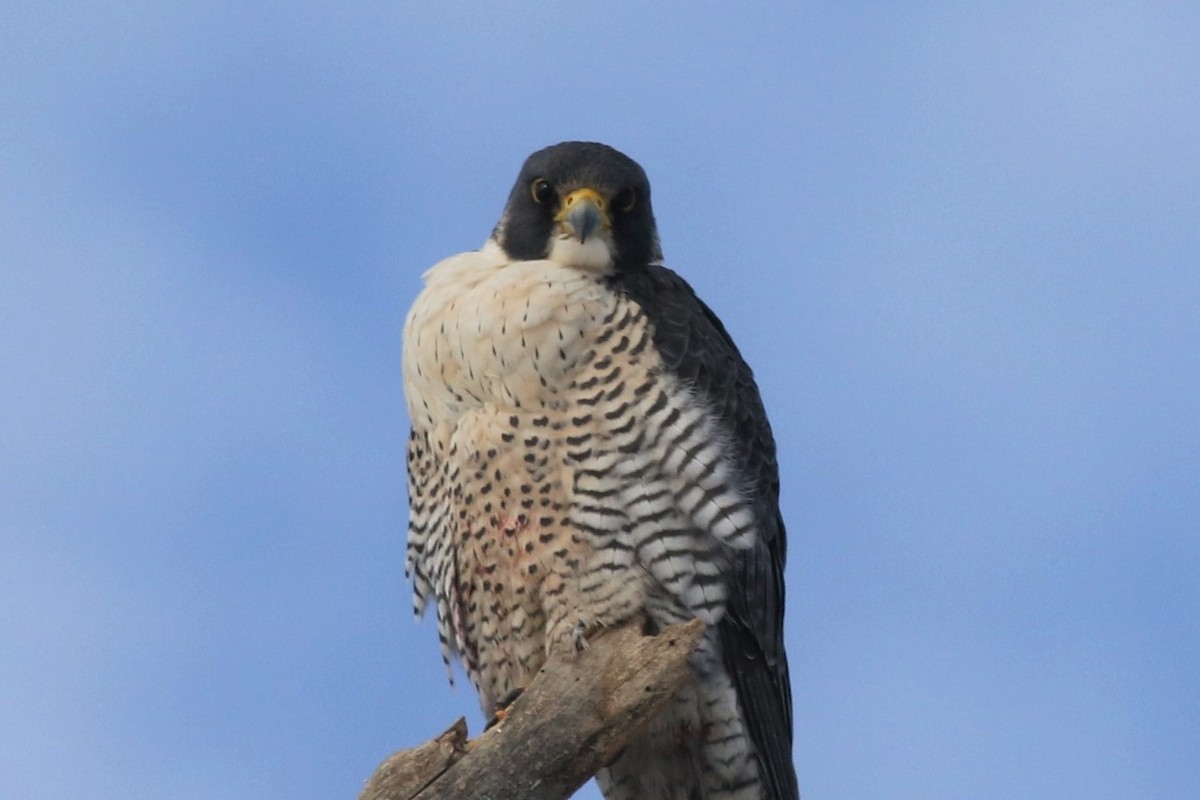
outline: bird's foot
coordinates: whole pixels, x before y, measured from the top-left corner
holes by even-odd
[[[587,629],[583,622],[579,620],[571,632],[573,641],[576,652],[580,652],[589,646],[587,638]]]
[[[511,706],[525,691],[524,687],[519,687],[510,692],[503,698],[497,702],[493,716],[488,722],[485,727],[485,731],[490,729],[507,719],[511,712]]]
[[[550,625],[546,641],[547,656],[559,653],[579,654],[589,646],[588,637],[600,629],[599,625],[588,625],[584,619],[578,617],[572,625],[566,617]]]

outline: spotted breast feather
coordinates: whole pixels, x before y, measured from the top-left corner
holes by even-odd
[[[752,374],[719,320],[679,276],[662,266],[646,177],[636,163],[604,145],[568,142],[533,154],[522,169],[500,221],[484,248],[447,259],[431,269],[406,321],[403,369],[412,430],[409,449],[410,520],[407,562],[417,613],[434,606],[444,660],[460,659],[489,716],[503,698],[527,685],[549,653],[576,652],[605,628],[635,620],[649,630],[698,617],[709,623],[707,634],[690,663],[693,675],[666,710],[596,777],[608,800],[779,800],[798,797],[791,759],[791,701],[782,631],[785,543],[773,440]]]

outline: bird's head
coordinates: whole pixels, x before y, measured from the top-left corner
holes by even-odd
[[[512,260],[548,259],[567,266],[599,272],[633,269],[662,259],[650,199],[650,186],[644,171],[635,161],[605,144],[566,141],[533,153],[524,164],[492,236]]]

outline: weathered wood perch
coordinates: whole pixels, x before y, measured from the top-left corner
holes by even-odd
[[[367,783],[360,800],[563,800],[619,753],[628,740],[666,704],[688,675],[687,661],[704,634],[704,622],[697,620],[668,628],[656,636],[644,636],[637,625],[613,629],[593,639],[590,647],[575,657],[552,657],[509,710],[504,720],[474,740],[468,741],[465,721],[461,719],[436,738],[416,748],[399,751],[384,761]]]

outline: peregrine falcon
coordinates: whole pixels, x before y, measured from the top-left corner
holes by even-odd
[[[707,635],[691,661],[692,677],[663,713],[596,777],[607,800],[785,800],[799,797],[792,760],[792,707],[783,637],[785,532],[778,505],[779,483],[773,438],[753,376],[723,325],[683,279],[663,265],[647,176],[636,162],[605,144],[568,142],[542,149],[526,159],[492,235],[481,249],[447,258],[429,270],[404,328],[403,377],[412,427],[408,453],[410,516],[406,570],[414,585],[415,612],[434,605],[444,660],[460,659],[488,715],[528,683],[550,653],[582,649],[589,637],[606,627],[635,621],[647,631],[699,617],[708,623]]]

